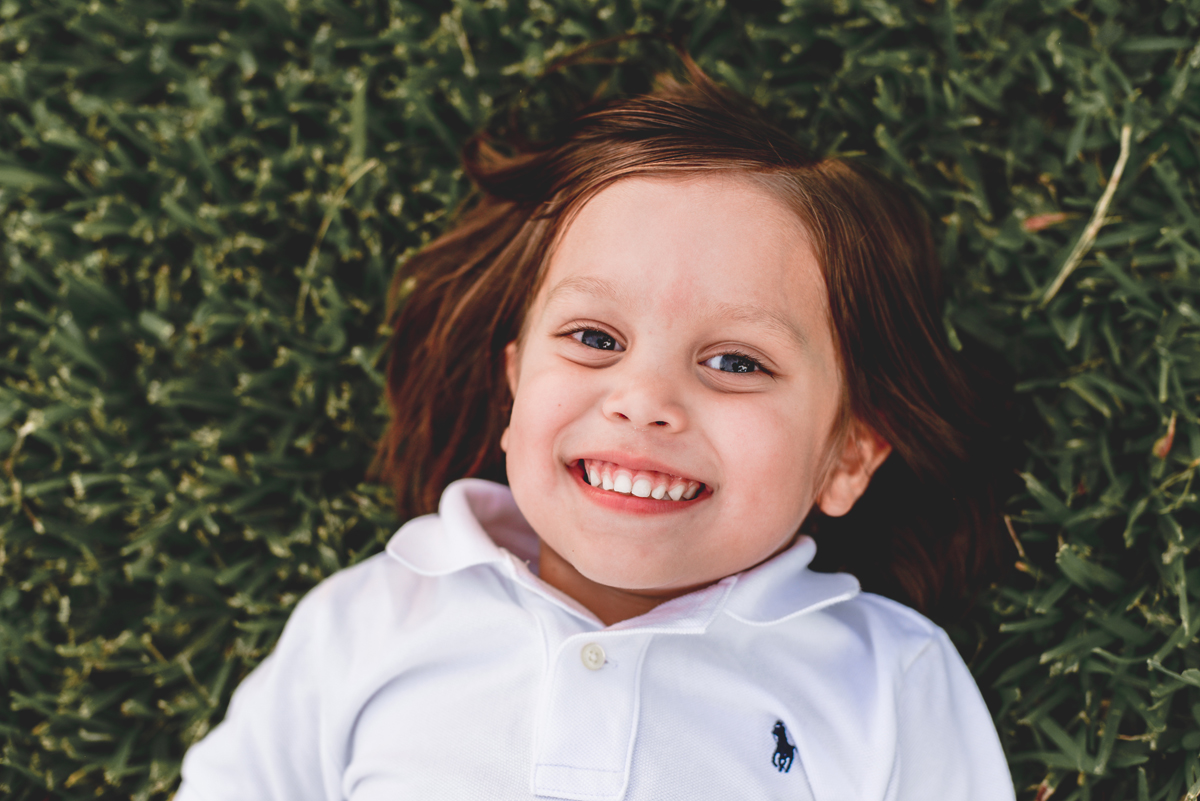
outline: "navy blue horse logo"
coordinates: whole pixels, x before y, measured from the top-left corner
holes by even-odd
[[[782,773],[788,772],[794,760],[795,752],[795,746],[790,740],[786,727],[780,719],[774,723],[773,734],[776,741],[776,747],[772,759],[772,764]]]

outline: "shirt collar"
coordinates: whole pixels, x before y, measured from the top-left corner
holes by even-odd
[[[847,600],[860,593],[860,584],[854,576],[844,573],[820,573],[807,569],[816,553],[816,542],[806,535],[800,535],[788,549],[763,563],[740,574],[737,586],[725,609],[726,613],[738,620],[751,625],[770,625]]]
[[[536,563],[539,545],[537,537],[516,506],[509,489],[499,483],[469,478],[453,482],[444,491],[440,499],[438,513],[415,518],[399,529],[385,547],[388,554],[418,574],[428,576],[446,575],[478,565],[505,561],[505,549],[522,561]]]
[[[478,479],[461,479],[450,484],[443,493],[437,514],[419,517],[405,524],[389,541],[385,550],[393,558],[422,576],[441,576],[485,564],[512,564],[508,554],[527,564],[536,564],[540,542],[514,503],[510,489],[500,484]],[[769,625],[852,598],[860,592],[858,581],[848,574],[823,574],[807,569],[816,552],[816,543],[802,534],[790,548],[756,567],[721,581],[713,586],[666,603],[637,619],[636,626],[656,628],[673,618],[677,627],[683,617],[701,628],[722,608],[733,618],[751,625]]]

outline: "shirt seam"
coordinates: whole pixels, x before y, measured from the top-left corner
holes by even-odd
[[[900,719],[902,700],[907,688],[907,678],[908,674],[919,659],[931,649],[939,638],[939,634],[948,640],[943,630],[928,622],[927,626],[933,626],[932,630],[927,630],[927,638],[925,642],[908,661],[907,664],[903,664],[899,675],[896,680],[896,688],[895,692],[896,706],[895,712],[897,720]],[[895,799],[896,787],[901,768],[902,755],[897,747],[895,752],[892,767],[885,790],[884,799]]]
[[[596,773],[600,773],[616,775],[624,774],[624,770],[610,770],[598,768],[590,768],[573,765],[557,763],[538,763],[537,768],[549,767],[556,768],[566,768],[572,770],[586,771]],[[559,789],[568,789],[566,788],[556,788]]]
[[[901,677],[905,676],[920,658],[936,643],[943,640],[953,648],[944,630],[930,620],[906,605],[872,593],[861,593],[863,600],[878,607],[882,606],[892,612],[901,614],[911,623],[920,630],[923,642],[907,660],[900,663],[900,669]],[[912,636],[912,640],[918,639]]]
[[[905,678],[915,664],[934,644],[938,638],[938,632],[931,632],[929,637],[926,641],[917,651],[907,663],[902,666],[901,676]]]

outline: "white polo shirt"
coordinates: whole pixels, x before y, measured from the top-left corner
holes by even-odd
[[[274,651],[235,692],[226,719],[186,754],[178,801],[355,801],[533,799],[673,801],[738,798],[801,801],[1012,801],[1013,786],[991,719],[966,667],[943,631],[909,608],[861,591],[853,576],[808,571],[816,546],[807,536],[766,563],[610,627],[535,574],[538,542],[503,485],[468,478],[446,488],[438,513],[413,520],[398,531],[383,553],[330,577],[299,602]]]

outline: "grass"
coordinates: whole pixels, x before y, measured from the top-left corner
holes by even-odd
[[[675,30],[708,73],[761,102],[810,148],[865,159],[914,188],[935,218],[952,295],[943,319],[952,344],[965,332],[1005,355],[1025,407],[1023,490],[1009,505],[1020,564],[953,633],[992,704],[1021,798],[1171,800],[1200,798],[1200,527],[1195,480],[1200,454],[1200,1],[858,0],[732,3],[695,0],[423,2],[404,0],[0,0],[0,587],[0,681],[10,701],[0,709],[0,790],[13,799],[165,798],[175,790],[182,751],[220,718],[233,687],[269,650],[295,600],[322,578],[377,551],[396,525],[385,491],[362,478],[383,421],[379,359],[386,287],[398,262],[439,232],[467,189],[455,155],[464,137],[512,107],[538,112],[564,88],[634,81],[639,69],[594,62],[539,80],[549,62],[582,44],[625,32]],[[654,46],[634,40],[603,52],[654,63]]]

